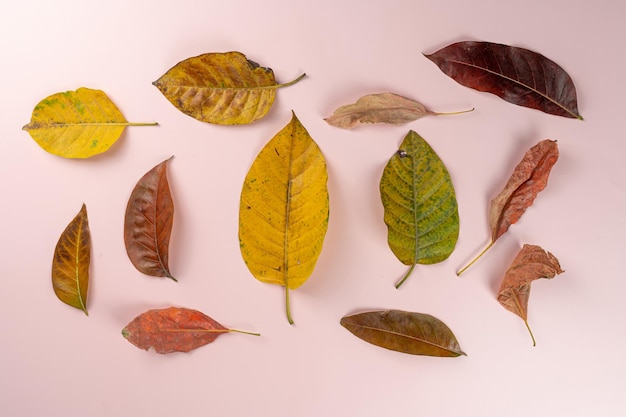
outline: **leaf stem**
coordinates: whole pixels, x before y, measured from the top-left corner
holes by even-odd
[[[290,305],[289,289],[288,286],[285,286],[285,291],[286,313],[289,324],[293,326],[294,322],[291,316]]]
[[[492,247],[495,242],[495,241],[492,240],[474,259],[465,266],[462,268],[457,272],[457,276],[459,276],[466,270],[471,266],[485,253]]]
[[[414,263],[413,263],[410,268],[400,281],[395,285],[395,288],[398,289],[407,279],[411,274],[414,269],[416,264]]]
[[[295,79],[289,82],[281,84],[276,85],[276,88],[280,88],[290,86],[297,83],[298,82],[306,76],[306,73],[303,73]]]
[[[244,331],[236,329],[229,329],[229,332],[233,332],[243,334],[255,336],[261,336],[261,334],[259,333]]]
[[[457,115],[460,114],[471,112],[475,110],[475,108],[470,108],[472,109],[459,111],[453,112],[445,112],[441,113],[439,112],[435,112],[434,115],[441,116]]]
[[[522,318],[530,334],[533,344],[533,346],[536,346],[536,341],[533,334],[531,329],[528,323],[527,316],[522,308],[516,293],[512,292],[511,296],[513,299],[520,314],[519,314]]]

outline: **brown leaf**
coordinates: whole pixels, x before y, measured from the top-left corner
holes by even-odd
[[[428,115],[444,115],[462,113],[464,112],[446,113],[438,113],[430,111],[421,103],[393,93],[387,92],[386,93],[374,94],[364,96],[358,99],[356,103],[343,106],[338,108],[330,117],[325,119],[330,125],[346,129],[352,129],[360,123],[385,123],[395,125],[399,125],[414,121]]]
[[[551,278],[563,272],[556,257],[549,252],[544,251],[540,246],[525,244],[516,257],[509,268],[506,272],[498,293],[497,298],[499,302],[503,307],[519,316],[525,322],[535,346],[535,340],[528,324],[528,301],[530,293],[531,282],[540,278]]]
[[[509,102],[518,105],[565,117],[583,119],[578,112],[576,90],[571,78],[563,68],[541,54],[522,48],[488,42],[463,41],[449,45],[432,54],[425,56],[433,62],[447,75],[462,85],[481,91],[492,93]]]
[[[409,354],[445,357],[453,357],[464,355],[452,331],[442,322],[431,315],[397,310],[389,310],[385,311],[372,311],[343,317],[339,323],[356,336],[367,342],[387,349]]]
[[[159,277],[168,277],[176,281],[169,271],[168,259],[169,255],[169,242],[173,221],[174,207],[167,179],[167,165],[168,159],[157,165],[143,176],[138,182],[132,192],[126,208],[124,231],[124,237],[127,253],[134,266],[141,272],[147,275]]]
[[[174,352],[188,352],[201,346],[211,343],[223,333],[236,332],[259,336],[259,334],[226,328],[216,321],[197,310],[175,307],[149,310],[134,318],[122,331],[122,335],[131,343],[141,349],[146,350],[152,349],[158,353],[164,354]]]
[[[87,315],[87,300],[89,277],[91,241],[86,207],[83,203],[81,210],[68,225],[60,237],[55,249],[52,267],[52,281],[54,292],[61,301],[71,306],[83,310]]]
[[[541,141],[527,151],[522,160],[516,167],[504,188],[490,203],[489,218],[489,223],[492,236],[489,245],[474,259],[456,274],[460,275],[476,261],[508,230],[510,226],[518,221],[524,213],[533,203],[537,196],[547,185],[549,175],[559,156],[557,141],[547,139]]]

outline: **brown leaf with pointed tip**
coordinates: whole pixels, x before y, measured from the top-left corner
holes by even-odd
[[[236,332],[259,336],[259,334],[226,328],[210,317],[196,310],[176,307],[169,308],[148,310],[134,318],[122,331],[122,336],[138,348],[145,350],[153,349],[157,353],[164,354],[174,352],[188,352],[201,346],[211,343],[223,333]]]
[[[511,176],[503,189],[495,198],[491,200],[489,214],[489,223],[492,236],[489,245],[467,265],[457,272],[457,276],[461,274],[483,255],[503,234],[507,232],[510,226],[518,221],[524,213],[533,203],[539,192],[546,188],[550,173],[559,156],[557,141],[546,139],[541,141],[529,149],[514,170]]]
[[[135,267],[144,274],[157,277],[168,277],[176,281],[169,269],[169,243],[173,222],[174,206],[167,179],[167,163],[171,158],[157,165],[143,176],[138,182],[132,192],[126,208],[124,230],[124,239],[128,256]]]
[[[502,306],[522,318],[530,333],[533,341],[533,345],[535,345],[535,340],[528,324],[528,302],[532,280],[533,281],[540,278],[546,278],[550,279],[563,272],[557,258],[552,253],[544,251],[540,246],[525,244],[520,251],[506,272],[497,295],[497,299]]]
[[[341,128],[348,129],[352,129],[360,123],[383,123],[395,125],[400,125],[414,121],[428,115],[443,115],[460,113],[464,112],[448,113],[437,113],[429,110],[422,104],[414,100],[389,92],[366,95],[360,98],[354,103],[340,107],[329,117],[324,120],[329,124]]]
[[[86,207],[83,203],[81,210],[68,225],[60,237],[55,249],[52,267],[52,281],[54,292],[61,301],[71,306],[83,310],[87,315],[87,300],[89,277],[91,241]]]
[[[380,347],[409,354],[445,357],[454,357],[466,354],[461,349],[454,335],[448,326],[438,319],[430,315],[426,314],[396,310],[387,310],[385,311],[372,311],[343,317],[339,323],[360,339]]]
[[[577,96],[574,84],[568,73],[556,63],[541,54],[522,48],[489,42],[464,41],[449,45],[426,57],[436,64],[440,70],[460,84],[473,89],[494,94],[506,101],[518,105],[539,110],[549,114],[582,120],[577,107]]]

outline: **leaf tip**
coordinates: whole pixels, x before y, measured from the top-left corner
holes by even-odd
[[[130,337],[130,333],[127,328],[128,327],[126,327],[122,329],[121,333],[124,338],[127,339]]]

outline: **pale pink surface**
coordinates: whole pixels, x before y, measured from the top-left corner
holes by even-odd
[[[407,416],[626,416],[624,332],[626,281],[621,273],[625,250],[626,176],[624,133],[625,6],[621,2],[545,1],[285,1],[121,1],[91,2],[69,1],[5,2],[0,6],[1,94],[0,148],[2,177],[0,329],[0,411],[5,416]],[[293,109],[327,157],[331,208],[329,230],[316,270],[307,283],[291,294],[295,327],[285,320],[282,289],[255,281],[242,261],[237,239],[239,195],[246,172],[261,147],[290,120]],[[462,228],[456,250],[445,263],[418,268],[400,291],[392,286],[406,270],[389,250],[378,188],[382,168],[410,128],[424,137],[447,165],[456,188]],[[583,122],[522,108],[458,85],[422,55],[464,39],[499,42],[535,50],[559,63],[574,78]],[[199,122],[177,111],[151,84],[178,61],[203,53],[238,50],[261,65],[272,67],[280,83],[308,73],[301,83],[279,91],[270,116],[248,127],[221,127]],[[159,127],[130,127],[109,153],[86,161],[65,160],[46,153],[22,129],[37,102],[47,95],[84,86],[105,90],[129,121],[159,121]],[[168,174],[176,207],[169,266],[180,282],[146,277],[135,270],[125,254],[122,229],[124,212],[132,187],[147,170],[172,155]],[[403,355],[362,343],[339,325],[340,317],[349,313],[386,307],[433,314],[452,328],[468,357],[448,359]],[[160,355],[139,350],[121,338],[121,328],[142,311],[171,305],[199,309],[226,326],[262,333],[262,337],[230,334],[189,354]],[[544,190],[519,222],[460,279],[454,273],[489,241],[487,208],[527,149],[545,138],[558,140],[561,155]],[[50,265],[56,239],[83,202],[87,205],[93,241],[89,317],[57,301],[50,282]],[[363,126],[349,132],[326,125],[323,118],[362,95],[390,91],[421,101],[434,111],[477,110],[469,114],[420,120],[405,126]],[[565,273],[533,284],[528,317],[538,344],[534,349],[522,321],[499,305],[494,298],[504,272],[523,243],[538,244],[557,255]]]

